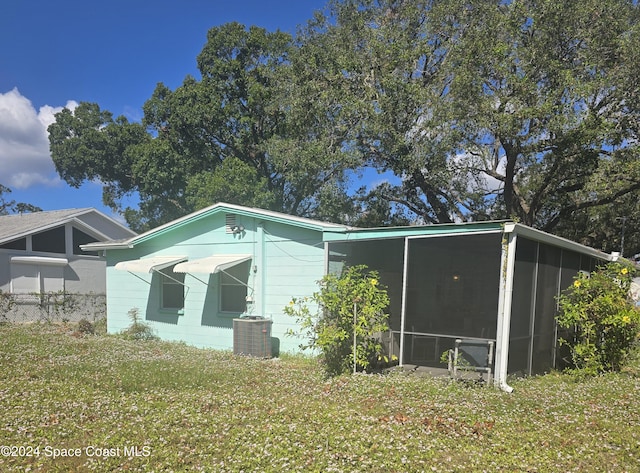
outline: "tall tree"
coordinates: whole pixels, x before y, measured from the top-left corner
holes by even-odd
[[[564,2],[523,0],[518,2],[475,5],[458,7],[458,19],[467,18],[469,27],[457,43],[451,84],[454,118],[464,132],[463,148],[469,153],[473,167],[501,183],[495,202],[500,214],[549,231],[582,209],[612,204],[628,193],[636,193],[640,187],[640,151],[637,138],[640,109],[628,99],[639,92],[636,75],[638,66],[636,47],[640,38],[637,5],[623,0]]]
[[[450,38],[431,32],[430,19],[432,9],[429,0],[411,1],[356,1],[334,2],[328,16],[318,15],[301,34],[298,56],[292,58],[303,77],[311,77],[319,93],[306,95],[322,97],[325,103],[334,103],[330,110],[335,124],[348,130],[343,146],[359,157],[361,168],[373,167],[380,172],[393,171],[399,182],[386,182],[376,188],[370,195],[362,194],[360,200],[366,210],[369,202],[375,203],[376,211],[368,213],[380,214],[381,204],[387,201],[387,214],[396,202],[426,222],[445,222],[462,215],[460,206],[467,199],[458,192],[467,188],[467,177],[457,172],[449,156],[456,146],[456,137],[445,121],[447,110],[442,99],[447,85],[440,75]]]
[[[142,195],[145,191],[145,177],[135,173],[133,165],[139,157],[137,152],[146,145],[151,146],[151,137],[146,132],[144,127],[138,123],[129,123],[125,116],[114,119],[110,112],[101,110],[97,104],[82,102],[73,112],[66,108],[56,114],[56,121],[48,127],[51,154],[58,173],[68,184],[77,188],[85,181],[100,180],[103,184],[103,201],[116,210],[120,210],[119,200],[127,194],[139,191]]]
[[[20,202],[16,202],[15,200],[8,200],[8,196],[12,191],[11,189],[1,184],[0,185],[0,215],[7,215],[12,213],[35,212],[42,211],[42,209],[34,205]]]
[[[551,232],[586,209],[612,206],[631,194],[637,198],[640,185],[638,47],[640,43],[639,8],[636,2],[624,0],[584,1],[520,0],[509,2],[497,0],[348,0],[332,3],[330,15],[313,20],[302,42],[307,51],[331,50],[332,55],[312,54],[305,60],[323,76],[326,89],[343,100],[341,113],[358,118],[348,143],[357,145],[363,165],[372,165],[381,171],[392,170],[397,180],[380,185],[373,193],[391,203],[400,204],[425,222],[496,218],[513,218]]]
[[[636,193],[630,193],[616,201],[615,205],[585,208],[574,213],[570,219],[562,219],[554,231],[559,234],[588,246],[599,248],[606,252],[621,252],[625,258],[633,258],[640,253],[640,208],[640,200]]]
[[[368,225],[416,221],[431,223],[511,217],[536,227],[574,237],[595,223],[610,220],[616,206],[637,200],[640,187],[640,52],[639,5],[633,0],[593,0],[558,2],[550,0],[334,0],[325,16],[319,12],[295,40],[286,34],[231,23],[211,30],[198,62],[201,80],[189,76],[174,92],[160,83],[145,107],[143,124],[128,123],[89,103],[60,114],[50,130],[52,155],[60,173],[72,186],[91,178],[105,181],[105,200],[115,207],[128,192],[140,193],[140,210],[127,209],[127,220],[140,230],[220,199],[301,215]],[[360,188],[355,195],[349,179],[370,168],[395,175],[371,189]]]
[[[269,208],[300,215],[330,218],[335,216],[334,201],[345,202],[345,165],[338,159],[331,159],[332,172],[327,171],[327,159],[312,152],[300,153],[291,151],[290,134],[307,132],[293,126],[294,121],[287,118],[288,110],[279,106],[277,83],[287,81],[290,70],[282,71],[292,47],[292,36],[281,32],[270,33],[261,28],[231,23],[209,30],[206,44],[197,59],[201,79],[188,76],[180,87],[173,91],[160,82],[144,107],[144,118],[141,124],[128,122],[123,116],[114,120],[109,112],[100,110],[99,105],[83,103],[73,112],[66,110],[57,115],[49,130],[52,155],[59,174],[71,185],[78,185],[88,179],[99,179],[105,182],[104,202],[118,209],[123,196],[136,191],[141,199],[140,210],[124,209],[129,225],[141,231],[220,200]],[[335,195],[335,199],[323,199],[324,195]]]

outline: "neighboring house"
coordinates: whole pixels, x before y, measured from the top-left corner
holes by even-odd
[[[60,292],[79,294],[104,294],[106,290],[105,271],[105,259],[96,252],[88,253],[81,250],[80,245],[107,240],[132,238],[135,233],[113,219],[92,208],[74,209],[25,213],[0,216],[0,288],[2,292],[14,294],[24,299],[37,293]]]
[[[640,277],[635,277],[632,281],[630,285],[630,296],[631,298],[634,302],[636,306],[640,306]]]
[[[452,347],[458,337],[494,343],[496,382],[505,386],[507,373],[535,374],[546,371],[560,362],[557,349],[556,298],[579,271],[592,271],[598,263],[610,260],[610,255],[513,222],[484,222],[438,225],[359,229],[230,204],[219,203],[127,240],[83,245],[82,249],[107,252],[107,282],[108,330],[115,333],[130,326],[129,311],[136,308],[162,339],[183,341],[197,346],[230,349],[234,346],[234,320],[241,316],[262,316],[271,321],[271,338],[282,351],[297,351],[300,340],[286,335],[289,329],[296,329],[295,321],[282,313],[292,297],[302,298],[318,290],[317,282],[328,272],[338,272],[346,265],[364,264],[380,272],[381,282],[389,287],[391,332],[386,337],[389,349],[399,356],[400,363],[440,367],[440,354]]]

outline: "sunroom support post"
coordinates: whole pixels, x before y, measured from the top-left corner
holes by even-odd
[[[409,243],[409,239],[405,236],[404,241],[403,272],[402,285],[401,315],[400,338],[399,351],[400,349],[399,360],[399,364],[401,367],[404,363],[404,344],[405,338],[404,334],[405,330],[406,306],[408,277],[408,265]]]
[[[507,392],[512,392],[513,388],[506,383],[507,379],[508,359],[511,313],[512,306],[513,282],[515,263],[517,234],[516,236],[514,224],[506,224],[503,239],[501,262],[500,269],[501,267],[498,313],[495,361],[495,384],[501,389]]]

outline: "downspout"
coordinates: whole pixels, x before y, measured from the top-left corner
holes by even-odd
[[[505,225],[503,239],[501,261],[499,298],[497,328],[495,363],[495,376],[494,383],[502,390],[508,393],[512,392],[514,388],[507,384],[508,355],[512,301],[516,246],[517,237],[514,224],[509,223]]]
[[[255,305],[259,310],[258,316],[266,317],[265,284],[265,274],[266,270],[265,259],[265,242],[264,223],[261,221],[256,224],[256,233],[257,245],[253,270],[255,275],[254,284],[254,298],[259,299]]]
[[[400,344],[399,365],[403,367],[404,361],[404,339],[406,311],[407,287],[408,263],[409,243],[409,239],[405,237],[403,264],[402,294],[401,305],[401,315],[400,338]]]

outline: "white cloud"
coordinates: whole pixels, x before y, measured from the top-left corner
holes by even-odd
[[[503,187],[503,182],[481,170],[492,170],[503,176],[506,171],[506,156],[500,156],[496,166],[493,162],[493,157],[480,157],[467,152],[463,152],[455,155],[451,156],[450,161],[456,171],[456,179],[462,179],[466,184],[467,191],[473,192],[478,191],[484,192],[488,194],[494,194],[500,191]]]
[[[24,189],[37,185],[45,185],[50,186],[59,185],[61,181],[56,172],[49,151],[47,127],[55,121],[54,114],[60,111],[63,107],[54,107],[46,105],[36,110],[29,99],[21,95],[18,89],[14,89],[6,93],[0,93],[0,183],[13,189]],[[68,101],[65,108],[74,109],[78,104],[73,101]]]

